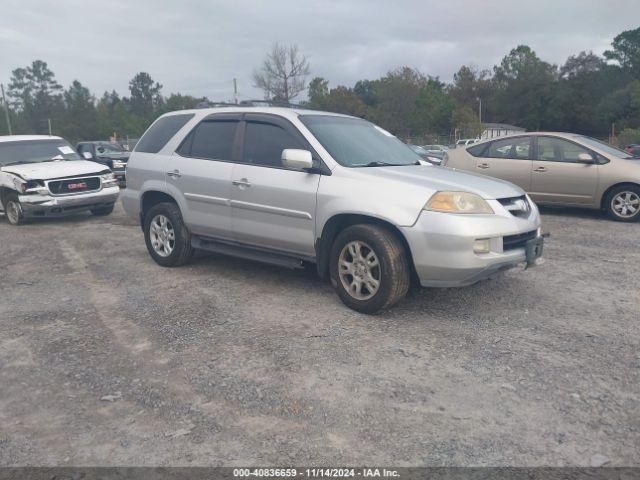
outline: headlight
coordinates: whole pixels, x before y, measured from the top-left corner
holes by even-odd
[[[427,203],[423,209],[427,210],[450,213],[471,214],[495,214],[490,205],[482,198],[478,195],[466,192],[436,192]]]
[[[103,182],[107,182],[114,181],[115,179],[115,175],[111,172],[103,174],[100,177],[102,181]]]

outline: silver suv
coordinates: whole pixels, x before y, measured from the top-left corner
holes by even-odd
[[[543,252],[538,209],[521,188],[510,183],[488,177],[420,164],[420,157],[390,133],[365,120],[337,114],[286,108],[232,107],[173,112],[160,117],[140,139],[127,165],[127,188],[121,197],[126,212],[140,220],[150,256],[160,265],[170,267],[187,263],[196,248],[296,268],[314,262],[321,277],[330,279],[343,303],[359,312],[372,313],[391,306],[404,297],[412,283],[430,287],[466,286],[521,263],[534,265]]]

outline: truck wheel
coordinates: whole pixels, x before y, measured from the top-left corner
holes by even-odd
[[[112,206],[98,208],[94,209],[91,210],[92,215],[97,216],[105,216],[109,215],[113,212],[114,208],[114,205],[110,205]]]
[[[341,299],[348,307],[363,313],[374,313],[392,306],[405,296],[410,286],[410,268],[404,246],[394,233],[385,228],[376,225],[358,224],[347,228],[339,233],[332,247],[330,258],[330,270],[332,283]]]
[[[181,266],[187,263],[192,256],[191,237],[189,232],[184,224],[179,207],[173,203],[159,203],[151,208],[147,213],[144,222],[144,232],[147,249],[155,262],[162,266],[169,267]]]
[[[4,209],[7,219],[10,224],[15,226],[20,225],[25,223],[24,215],[23,214],[21,205],[17,194],[13,193],[9,193],[5,198]]]
[[[612,190],[607,196],[605,200],[605,208],[610,217],[617,221],[626,222],[633,222],[640,221],[640,187],[632,185],[623,185]]]

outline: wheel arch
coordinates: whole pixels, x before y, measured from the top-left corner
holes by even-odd
[[[144,219],[146,214],[151,208],[159,203],[173,203],[179,206],[175,198],[165,192],[160,191],[156,190],[148,190],[143,193],[140,200],[140,224],[143,229],[144,227]]]
[[[378,225],[385,228],[393,233],[397,239],[401,241],[407,255],[411,273],[411,280],[413,285],[419,279],[415,270],[414,264],[410,247],[405,237],[397,226],[387,220],[377,217],[363,214],[349,213],[341,213],[333,216],[326,221],[323,227],[321,235],[316,240],[316,247],[317,270],[320,277],[325,280],[329,278],[329,259],[331,248],[336,237],[341,231],[350,226],[358,224],[363,224]]]

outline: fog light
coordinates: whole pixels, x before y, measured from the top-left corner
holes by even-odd
[[[478,254],[489,253],[490,253],[491,249],[490,248],[490,239],[476,239],[474,242],[473,249],[474,253]]]

